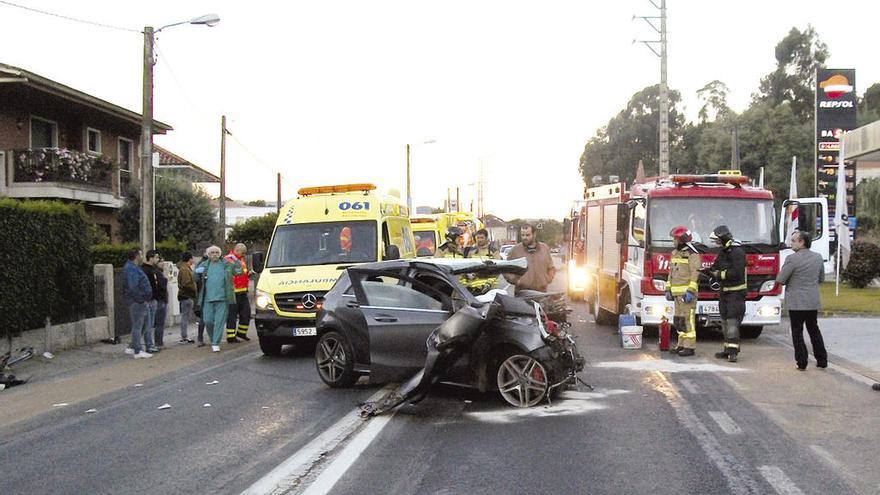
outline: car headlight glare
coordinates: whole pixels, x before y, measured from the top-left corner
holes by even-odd
[[[261,290],[257,290],[255,300],[257,308],[264,310],[268,309],[272,309],[272,302],[270,294],[266,292]]]
[[[761,285],[759,292],[770,292],[776,289],[776,283],[774,280],[770,280],[765,282]]]
[[[652,284],[654,289],[661,292],[665,292],[666,290],[666,281],[657,279],[653,279]]]

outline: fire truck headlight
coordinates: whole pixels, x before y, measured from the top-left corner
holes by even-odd
[[[268,309],[272,309],[271,297],[266,291],[257,290],[255,301],[258,309],[264,310]]]
[[[586,287],[588,278],[587,271],[585,268],[570,264],[568,273],[569,277],[569,285],[572,290],[584,290]]]
[[[776,282],[772,280],[770,280],[765,282],[761,285],[759,292],[770,292],[776,289]]]
[[[666,281],[662,280],[655,279],[651,281],[654,289],[661,292],[665,292],[666,290]]]
[[[760,305],[757,310],[757,315],[763,317],[767,317],[778,316],[780,313],[780,307],[772,305]]]

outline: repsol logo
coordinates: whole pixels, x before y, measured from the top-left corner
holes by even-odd
[[[834,109],[835,108],[854,108],[854,101],[819,101],[819,107],[822,108]]]

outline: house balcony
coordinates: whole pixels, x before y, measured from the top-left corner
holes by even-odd
[[[7,182],[6,195],[13,198],[48,199],[64,199],[114,208],[120,208],[124,202],[124,194],[131,179],[128,171],[119,169],[112,161],[104,157],[71,150],[54,148],[24,149],[7,151]]]

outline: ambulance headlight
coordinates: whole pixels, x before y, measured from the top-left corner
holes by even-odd
[[[263,310],[273,309],[272,304],[272,300],[270,294],[266,292],[261,290],[257,290],[255,300],[257,308]]]
[[[765,282],[761,285],[759,292],[770,292],[776,289],[776,281],[772,280],[770,280]]]
[[[665,292],[666,290],[666,281],[657,279],[653,279],[652,284],[654,289],[661,292]]]

